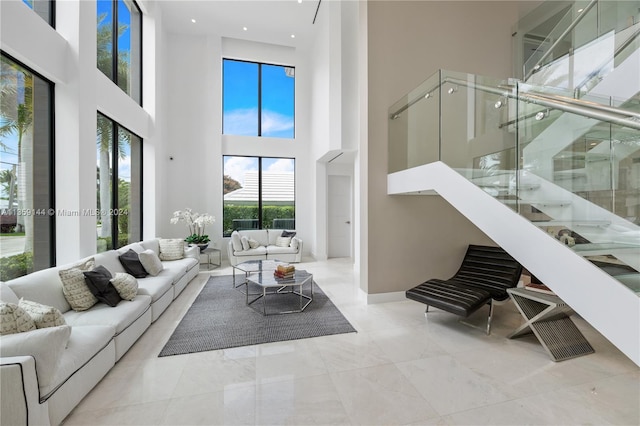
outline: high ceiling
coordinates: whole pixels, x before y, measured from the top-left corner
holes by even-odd
[[[295,47],[309,43],[314,29],[313,21],[320,0],[304,0],[300,3],[296,0],[161,0],[157,2],[163,11],[163,23],[169,32],[173,33],[195,35],[217,34],[222,36]],[[327,7],[321,3],[320,7]]]

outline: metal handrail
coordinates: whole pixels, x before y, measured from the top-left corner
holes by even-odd
[[[517,93],[511,88],[506,89],[493,87],[451,77],[444,77],[440,83],[424,93],[430,93],[447,83],[463,86],[504,97],[539,105],[548,108],[555,109],[622,126],[640,130],[640,113],[616,107],[603,105],[593,102],[565,97],[564,96],[530,92],[524,93]],[[420,100],[425,99],[424,95],[414,99],[394,112],[390,114],[390,119],[396,119],[398,115]]]
[[[534,66],[524,77],[525,82],[532,75],[540,68],[540,64],[549,56],[558,45],[582,20],[588,13],[593,6],[598,3],[599,0],[592,0],[583,10],[569,26],[556,40],[552,45],[538,60]]]

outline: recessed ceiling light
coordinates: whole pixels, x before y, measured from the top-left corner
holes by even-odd
[[[196,23],[196,20],[192,18],[191,21],[192,23]]]
[[[298,3],[301,4],[302,2],[302,0],[298,0]]]
[[[295,34],[291,34],[291,38],[295,38]]]
[[[244,28],[243,26],[243,30],[246,31],[249,29],[245,26]]]

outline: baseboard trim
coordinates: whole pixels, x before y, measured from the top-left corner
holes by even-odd
[[[392,302],[402,301],[406,300],[405,293],[404,291],[391,292],[374,294],[369,294],[365,293],[361,288],[360,291],[362,299],[366,301],[366,304],[374,304]]]

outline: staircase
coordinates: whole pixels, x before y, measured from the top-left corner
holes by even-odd
[[[530,75],[528,82],[504,80],[441,70],[389,108],[389,160],[388,195],[438,193],[554,291],[578,313],[640,366],[640,116],[638,104],[640,89],[640,51],[638,47],[639,25],[633,22],[622,27],[599,32],[590,40],[575,35],[581,25],[571,22],[572,28],[562,30],[561,39],[581,40],[581,44],[573,46],[566,55],[529,65]],[[594,0],[584,13],[602,12],[609,8],[609,3],[602,7]],[[592,70],[586,69],[587,57],[591,57]],[[548,86],[554,82],[562,82],[562,88]],[[558,51],[549,40],[552,52]],[[589,22],[588,14],[580,22]]]

